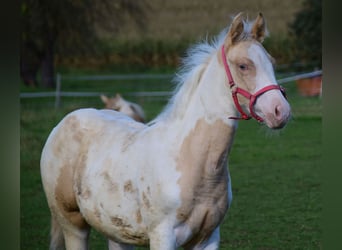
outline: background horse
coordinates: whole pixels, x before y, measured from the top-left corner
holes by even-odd
[[[129,116],[135,120],[144,123],[145,121],[145,115],[143,109],[137,104],[126,100],[118,93],[113,97],[108,97],[104,95],[101,95],[100,97],[104,104],[106,109],[112,109],[116,111],[121,112]]]
[[[110,249],[132,249],[132,245],[150,245],[151,249],[173,250],[179,247],[187,249],[217,249],[220,241],[219,227],[232,201],[231,180],[228,165],[229,155],[237,125],[237,120],[253,118],[273,129],[283,128],[290,116],[290,107],[275,79],[271,58],[261,44],[265,35],[265,22],[261,13],[253,23],[247,23],[239,13],[234,19],[228,31],[224,31],[213,43],[204,42],[192,48],[184,62],[184,67],[177,79],[179,85],[165,110],[154,120],[148,124],[137,123],[119,113],[108,110],[81,109],[68,114],[53,130],[48,138],[41,157],[41,172],[43,184],[52,217],[51,240],[50,249],[59,249],[65,244],[67,249],[87,249],[90,226],[108,237]]]

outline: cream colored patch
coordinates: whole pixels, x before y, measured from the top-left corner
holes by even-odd
[[[270,83],[275,82],[272,66],[272,58],[263,47],[260,43],[253,39],[249,38],[245,40],[233,45],[229,46],[226,50],[227,61],[234,81],[239,87],[253,93]],[[242,95],[238,95],[238,99],[240,104],[249,105],[249,100]],[[220,51],[222,50],[218,50],[217,55],[219,63],[223,66],[222,57]],[[256,53],[251,54],[251,51]],[[260,76],[264,76],[261,79]],[[243,69],[240,68],[241,65]]]
[[[77,204],[75,195],[73,190],[72,173],[70,166],[64,166],[61,170],[60,176],[57,181],[57,185],[55,191],[57,205],[65,218],[71,222],[74,225],[79,228],[84,228],[89,227],[85,220],[80,213],[79,208]]]
[[[56,203],[65,218],[78,228],[85,228],[89,226],[81,214],[76,200],[76,196],[73,187],[75,170],[79,169],[78,175],[80,174],[85,165],[87,158],[87,152],[81,150],[79,153],[79,158],[74,161],[70,161],[66,163],[61,167],[55,190]],[[56,157],[60,156],[65,159],[69,159],[68,155],[72,154],[67,147],[64,146],[67,139],[71,137],[76,145],[80,146],[83,138],[83,135],[79,125],[79,122],[75,116],[70,116],[65,119],[64,123],[56,136],[55,142],[53,150]],[[92,194],[89,189],[82,191],[81,186],[80,179],[79,177],[78,182],[79,188],[77,194],[87,198]]]
[[[207,238],[222,220],[228,208],[228,181],[227,156],[231,147],[234,134],[234,129],[223,122],[219,120],[211,124],[202,119],[197,122],[195,128],[190,132],[181,145],[180,156],[177,166],[177,170],[181,172],[181,176],[178,182],[181,190],[181,205],[177,212],[177,217],[180,222],[186,223],[194,234],[192,239],[189,243],[188,246]]]
[[[254,44],[253,40],[244,41],[237,44],[229,48],[227,53],[228,57],[228,61],[233,78],[235,83],[239,85],[239,87],[247,90],[251,92],[255,91],[256,85],[256,80],[255,78],[257,73],[256,70],[255,62],[251,61],[248,52],[248,50],[252,44]],[[243,65],[247,67],[247,70],[240,69],[240,65]]]

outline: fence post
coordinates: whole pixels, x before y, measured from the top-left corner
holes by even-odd
[[[59,108],[60,107],[61,99],[60,101],[61,95],[61,75],[58,73],[57,72],[56,79],[56,84],[55,101],[55,108]]]

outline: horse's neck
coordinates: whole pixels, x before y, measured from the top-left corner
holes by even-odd
[[[183,121],[184,124],[191,124],[192,121],[204,118],[208,120],[213,121],[220,119],[223,120],[232,126],[234,126],[235,122],[234,120],[228,120],[227,117],[232,116],[236,116],[236,110],[232,99],[230,90],[228,86],[227,78],[222,63],[219,62],[216,54],[213,54],[207,64],[199,65],[194,71],[193,69],[193,74],[187,78],[174,97],[171,103],[168,107],[155,121],[163,120],[169,123]]]
[[[228,80],[225,72],[223,66],[219,62],[216,55],[212,57],[201,78],[198,89],[197,98],[197,103],[203,107],[203,116],[207,117],[207,119],[220,119],[225,121],[231,125],[235,124],[235,121],[227,119],[229,118],[227,117],[236,115],[236,110],[231,96],[231,92],[228,85]]]
[[[190,124],[197,120],[202,119],[213,122],[220,119],[230,126],[234,127],[236,123],[234,120],[228,119],[228,117],[237,115],[236,110],[231,95],[226,74],[223,67],[218,60],[218,58],[215,53],[211,57],[207,64],[200,66],[188,80],[191,82],[186,82],[185,91],[180,90],[175,99],[175,107],[172,108],[170,122],[174,121],[183,120],[183,124]]]
[[[216,161],[226,152],[227,153],[232,143],[235,129],[237,124],[235,120],[232,120],[227,117],[235,114],[235,110],[230,97],[230,89],[225,85],[227,81],[225,74],[222,67],[219,63],[216,56],[213,56],[206,66],[201,72],[197,72],[200,76],[196,87],[192,88],[192,94],[183,93],[187,96],[186,105],[183,104],[182,110],[180,115],[174,114],[172,119],[168,120],[168,130],[171,132],[174,124],[175,129],[174,133],[178,133],[181,140],[185,148],[181,153],[187,155],[188,153],[192,155],[202,156],[192,160],[196,161],[203,157],[207,156]],[[177,113],[177,110],[172,111]],[[184,100],[185,98],[179,98]]]

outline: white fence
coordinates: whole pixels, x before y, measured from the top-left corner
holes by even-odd
[[[59,107],[61,103],[61,97],[84,97],[99,96],[103,92],[71,92],[61,91],[62,84],[62,80],[83,81],[93,81],[120,80],[130,80],[163,79],[171,79],[173,75],[167,74],[141,74],[119,75],[103,75],[81,76],[62,76],[61,74],[57,74],[56,79],[56,90],[53,92],[46,92],[24,93],[20,93],[20,98],[32,98],[51,97],[55,97],[55,107]],[[313,77],[322,75],[322,70],[316,70],[316,71],[294,75],[277,80],[278,84],[283,84],[300,79]],[[130,92],[130,96],[151,97],[167,97],[171,95],[171,92],[165,91],[142,91],[138,92]]]

